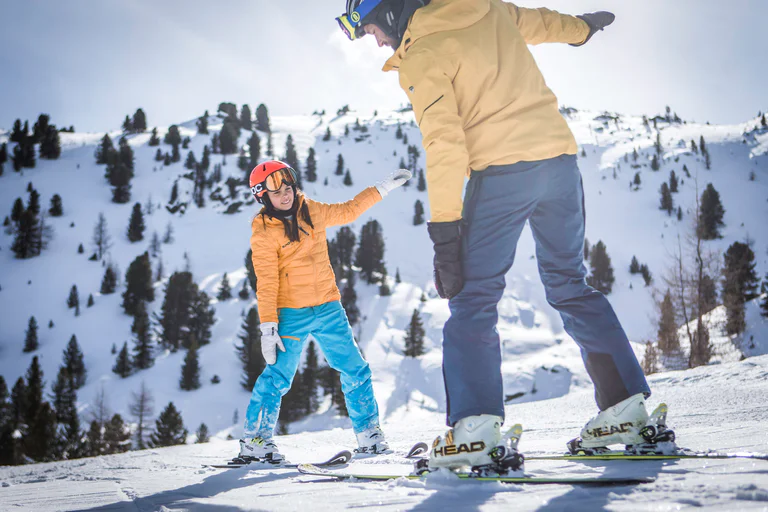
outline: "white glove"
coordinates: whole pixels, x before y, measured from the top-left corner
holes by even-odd
[[[278,324],[275,322],[260,323],[261,337],[261,344],[262,354],[267,364],[271,365],[275,364],[277,356],[277,348],[278,348],[285,353],[285,348],[281,339],[278,333]]]
[[[379,192],[383,199],[388,193],[396,188],[401,186],[412,177],[411,171],[404,169],[399,169],[391,174],[389,177],[376,183],[375,186]]]

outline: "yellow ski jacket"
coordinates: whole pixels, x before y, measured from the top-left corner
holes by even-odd
[[[369,187],[350,200],[342,203],[328,204],[311,200],[299,192],[296,196],[299,208],[306,201],[314,229],[299,219],[299,242],[291,242],[285,234],[283,221],[265,215],[263,210],[253,219],[251,240],[252,260],[257,280],[257,298],[261,322],[278,322],[278,308],[300,308],[320,305],[341,299],[329,258],[325,228],[353,222],[364,212],[382,199],[375,187]]]
[[[589,34],[588,24],[578,18],[542,8],[528,9],[498,0],[434,0],[415,12],[396,52],[385,64],[383,71],[398,70],[400,84],[410,100],[422,134],[427,163],[427,180],[432,222],[453,221],[461,219],[463,178],[472,170],[482,171],[489,166],[540,160],[577,152],[576,140],[559,112],[555,95],[548,87],[527,46],[546,42],[583,43]]]

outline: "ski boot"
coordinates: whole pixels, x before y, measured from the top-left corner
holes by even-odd
[[[380,426],[376,425],[356,434],[358,444],[358,448],[354,450],[356,454],[368,454],[372,455],[385,453],[390,451],[390,449],[383,432]]]
[[[264,462],[274,464],[279,464],[285,461],[284,455],[280,454],[276,445],[272,439],[264,439],[260,437],[255,437],[251,438],[239,439],[240,447],[240,453],[232,462],[238,464],[247,464],[253,462]]]
[[[657,448],[668,449],[668,446],[655,446],[659,443],[674,442],[674,433],[665,426],[667,406],[662,403],[650,417],[646,411],[644,395],[639,393],[601,412],[596,416],[588,421],[581,432],[581,436],[572,440],[567,443],[570,454],[578,455],[597,455],[611,452],[607,446],[615,444],[624,444],[629,449],[635,450],[642,446],[646,449],[655,452]]]
[[[516,449],[522,430],[521,425],[515,425],[502,438],[500,430],[502,417],[491,415],[478,415],[461,419],[442,437],[437,437],[433,443],[429,458],[421,459],[415,463],[415,474],[422,474],[444,468],[455,470],[469,466],[475,475],[496,474],[505,474],[510,470],[515,471],[522,468],[523,458]]]

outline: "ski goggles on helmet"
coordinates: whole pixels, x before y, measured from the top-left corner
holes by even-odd
[[[284,167],[286,168],[279,169],[268,175],[265,180],[251,187],[252,194],[258,198],[262,197],[265,191],[276,192],[281,188],[283,184],[294,185],[297,183],[297,179],[293,169],[289,167]]]
[[[363,19],[380,4],[382,0],[347,0],[347,12],[337,17],[336,20],[340,27],[347,37],[351,40],[359,39],[365,35],[362,24]]]

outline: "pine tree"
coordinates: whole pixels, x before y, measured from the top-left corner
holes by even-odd
[[[217,300],[222,301],[228,300],[232,298],[231,287],[228,278],[227,273],[224,273],[218,292],[217,296]]]
[[[173,163],[179,162],[181,160],[181,156],[179,148],[179,144],[173,144],[172,149],[170,157],[170,162]],[[166,165],[168,165],[167,161],[166,160]]]
[[[261,131],[267,133],[271,132],[270,123],[267,107],[263,104],[261,104],[257,107],[256,114],[256,128]]]
[[[379,282],[379,277],[384,270],[384,243],[383,234],[379,223],[375,220],[371,220],[362,227],[360,238],[360,243],[356,254],[355,265],[361,269],[361,274],[369,285]]]
[[[14,440],[13,434],[15,427],[13,420],[12,405],[9,401],[8,389],[4,378],[0,375],[0,466],[5,465],[12,465],[15,459]]]
[[[298,157],[294,144],[292,135],[288,134],[286,141],[285,154],[285,162],[296,171],[298,177],[302,171],[300,169]]]
[[[705,240],[711,240],[722,237],[719,232],[719,227],[724,226],[723,220],[724,210],[718,193],[711,183],[709,183],[701,196],[701,206],[697,226],[698,235]]]
[[[340,176],[344,174],[344,160],[342,154],[339,154],[337,158],[337,164],[335,172],[335,176],[336,175]]]
[[[239,122],[235,119],[229,117],[224,120],[219,136],[219,150],[223,155],[230,154],[234,154],[238,152],[238,146],[237,142],[240,134]]]
[[[425,191],[427,187],[426,186],[426,182],[423,170],[419,170],[418,177],[418,179],[417,190],[421,192]]]
[[[644,280],[645,285],[646,287],[650,285],[652,281],[652,277],[649,269],[647,265],[643,263],[640,267],[640,272]]]
[[[63,458],[70,459],[78,458],[86,455],[86,448],[82,440],[83,436],[80,426],[80,420],[76,405],[77,400],[76,389],[73,377],[69,375],[65,368],[61,368],[54,391],[55,395],[55,415],[59,424],[63,426],[59,434],[59,443],[58,452]]]
[[[69,341],[66,349],[63,353],[63,367],[74,380],[75,388],[80,389],[85,385],[87,378],[87,372],[84,360],[84,356],[78,344],[76,336],[73,334]]]
[[[131,119],[127,114],[122,125],[122,128],[125,133],[129,133],[133,131],[133,127]]]
[[[106,446],[105,449],[106,454],[123,453],[129,451],[131,447],[130,438],[131,434],[130,429],[119,414],[115,414],[104,426],[104,434],[103,438]]]
[[[158,134],[157,128],[155,126],[152,130],[150,138],[148,142],[148,145],[152,147],[159,146],[160,144],[160,140]],[[156,154],[161,154],[161,152],[158,148],[158,153]],[[157,161],[157,156],[156,159]]]
[[[391,295],[391,290],[389,286],[387,272],[386,274],[386,268],[381,279],[381,283],[379,287],[379,295],[383,297]]]
[[[425,354],[424,343],[425,332],[421,318],[417,309],[414,309],[411,320],[405,334],[405,344],[404,355],[407,357],[418,357]]]
[[[99,164],[109,164],[116,157],[116,152],[112,141],[108,134],[105,134],[101,140],[100,144],[97,148],[95,153],[96,163]]]
[[[356,303],[357,297],[354,287],[354,274],[350,271],[348,274],[348,278],[341,295],[341,303],[346,312],[347,317],[349,322],[352,326],[356,325],[360,317],[360,312]]]
[[[654,154],[652,158],[651,165],[651,169],[654,171],[658,171],[660,168],[659,161],[657,155]]]
[[[200,292],[195,294],[191,303],[189,313],[188,333],[183,339],[182,343],[185,348],[189,348],[194,340],[199,346],[203,346],[211,342],[211,328],[215,321],[215,309],[210,306],[210,300],[208,295],[204,292]]]
[[[666,356],[672,355],[679,351],[680,347],[677,323],[676,324],[677,313],[672,298],[670,290],[667,290],[662,301],[657,304],[659,311],[659,316],[657,338],[658,349]]]
[[[250,108],[247,104],[243,104],[241,111],[240,120],[240,124],[241,128],[247,130],[251,130],[253,122],[252,120],[252,116]]]
[[[177,125],[171,125],[168,130],[163,140],[164,143],[170,145],[181,145],[182,139]]]
[[[160,415],[156,422],[155,430],[150,436],[149,444],[152,448],[177,445],[186,443],[187,431],[184,427],[181,415],[174,406],[173,402],[170,402]]]
[[[674,210],[674,203],[673,198],[671,194],[670,189],[666,182],[661,184],[660,192],[661,196],[660,201],[660,209],[667,211],[669,217]]]
[[[28,328],[26,332],[25,342],[23,352],[30,352],[35,351],[39,347],[38,336],[38,327],[37,322],[34,316],[32,316],[29,321]]]
[[[76,285],[73,285],[70,291],[69,298],[68,296],[67,304],[68,308],[73,309],[71,308],[79,309],[79,297],[77,287]]]
[[[63,210],[61,196],[55,193],[51,200],[51,204],[49,210],[49,214],[54,217],[59,217],[63,215]]]
[[[138,449],[143,449],[146,447],[144,434],[146,426],[146,422],[154,413],[153,404],[154,400],[149,390],[143,380],[140,389],[138,393],[132,393],[132,400],[129,406],[130,413],[136,420],[136,445]]]
[[[601,240],[592,248],[590,259],[591,275],[587,277],[587,283],[592,287],[604,294],[608,294],[612,291],[612,286],[615,280],[610,258],[607,253],[606,247]]]
[[[20,197],[15,200],[12,210],[10,218],[12,222],[18,223],[21,217],[25,210],[23,201]]]
[[[241,340],[242,344],[236,347],[239,358],[243,366],[243,371],[241,384],[246,391],[252,390],[258,377],[265,368],[265,363],[261,351],[261,340],[260,321],[257,309],[251,306],[242,327],[243,332],[237,336]]]
[[[59,131],[58,131],[54,125],[48,126],[40,142],[40,158],[52,160],[58,159],[61,154],[61,145]]]
[[[347,169],[347,170],[344,177],[343,184],[346,186],[351,186],[354,184],[353,183],[349,169]]]
[[[35,246],[38,235],[37,231],[38,227],[37,222],[37,218],[33,212],[27,209],[22,212],[16,226],[16,234],[11,249],[15,254],[16,258],[23,259],[31,258],[36,255]]]
[[[125,281],[126,283],[126,291],[122,294],[123,300],[122,306],[126,314],[131,315],[135,315],[139,301],[154,302],[154,289],[152,283],[152,270],[148,252],[145,251],[142,255],[138,256],[130,265],[126,273]]]
[[[670,173],[669,184],[669,188],[671,193],[677,193],[678,191],[678,179],[673,169]]]
[[[127,342],[125,342],[123,347],[119,353],[117,357],[116,362],[112,369],[113,372],[117,374],[122,378],[128,377],[131,373],[131,364],[128,352]]]
[[[414,207],[414,212],[413,225],[420,225],[425,222],[424,215],[424,208],[422,203],[420,200],[416,200]]]
[[[200,367],[199,363],[197,342],[193,339],[190,343],[190,346],[185,357],[181,372],[180,384],[180,389],[189,391],[197,389],[200,387]]]
[[[34,356],[26,375],[26,385],[25,408],[22,421],[26,426],[22,433],[22,441],[24,453],[37,462],[53,460],[56,449],[56,417],[48,402],[43,402],[43,390],[45,385],[43,381],[43,373],[37,356]]]
[[[114,293],[116,291],[117,281],[117,277],[116,273],[112,264],[111,263],[107,265],[101,284],[100,291],[101,295],[106,295]]]
[[[734,242],[727,250],[724,256],[722,291],[723,303],[726,309],[726,332],[731,335],[743,332],[746,326],[745,319],[745,303],[757,297],[758,279],[755,270],[755,254],[747,243]]]
[[[185,162],[184,167],[189,170],[193,170],[196,168],[197,164],[193,151],[189,151]]]
[[[184,334],[188,329],[191,304],[197,293],[197,287],[192,280],[192,274],[188,272],[173,272],[165,286],[165,296],[161,311],[161,316],[157,319],[161,329],[160,338],[161,342],[165,347],[175,351],[181,346]]]
[[[141,204],[137,202],[133,207],[131,216],[129,222],[129,226],[127,232],[128,241],[135,242],[140,241],[144,239],[145,224]]]
[[[240,299],[243,300],[247,300],[250,298],[250,294],[248,288],[248,280],[244,278],[243,283],[243,284],[239,293],[238,294]]]
[[[331,138],[331,133],[329,125],[326,129],[326,131],[322,139],[324,141],[329,141]]]
[[[641,183],[640,173],[638,172],[637,171],[634,177],[633,184],[634,184],[636,189],[638,189]]]
[[[304,409],[304,415],[314,414],[319,408],[319,401],[317,391],[319,376],[318,358],[314,342],[310,341],[307,348],[305,366],[301,378],[301,382],[305,399]]]
[[[633,255],[629,269],[629,270],[631,274],[636,274],[640,272],[640,266],[636,256]]]
[[[250,165],[249,160],[244,148],[242,148],[239,155],[237,164],[238,168],[249,173],[252,168]]]
[[[400,284],[401,283],[401,279],[399,271],[399,267],[396,271],[395,282],[396,284]]]
[[[199,444],[208,442],[210,438],[208,426],[205,423],[201,423],[196,433],[196,443]]]
[[[209,114],[207,109],[204,114],[197,120],[196,125],[198,130],[198,134],[204,135],[209,133],[208,130],[208,120]]]
[[[151,337],[151,327],[145,301],[140,301],[137,305],[137,309],[132,326],[132,330],[135,334],[132,362],[131,363],[134,368],[138,370],[147,369],[154,365],[153,349]]]
[[[0,146],[0,166],[2,166],[8,160],[8,156],[7,143],[3,142]]]
[[[307,182],[317,182],[317,167],[314,148],[310,147],[309,149],[308,156],[306,162],[306,168],[305,175]]]
[[[768,319],[768,272],[766,275],[762,283],[761,288],[761,294],[763,297],[760,303],[761,316]]]

